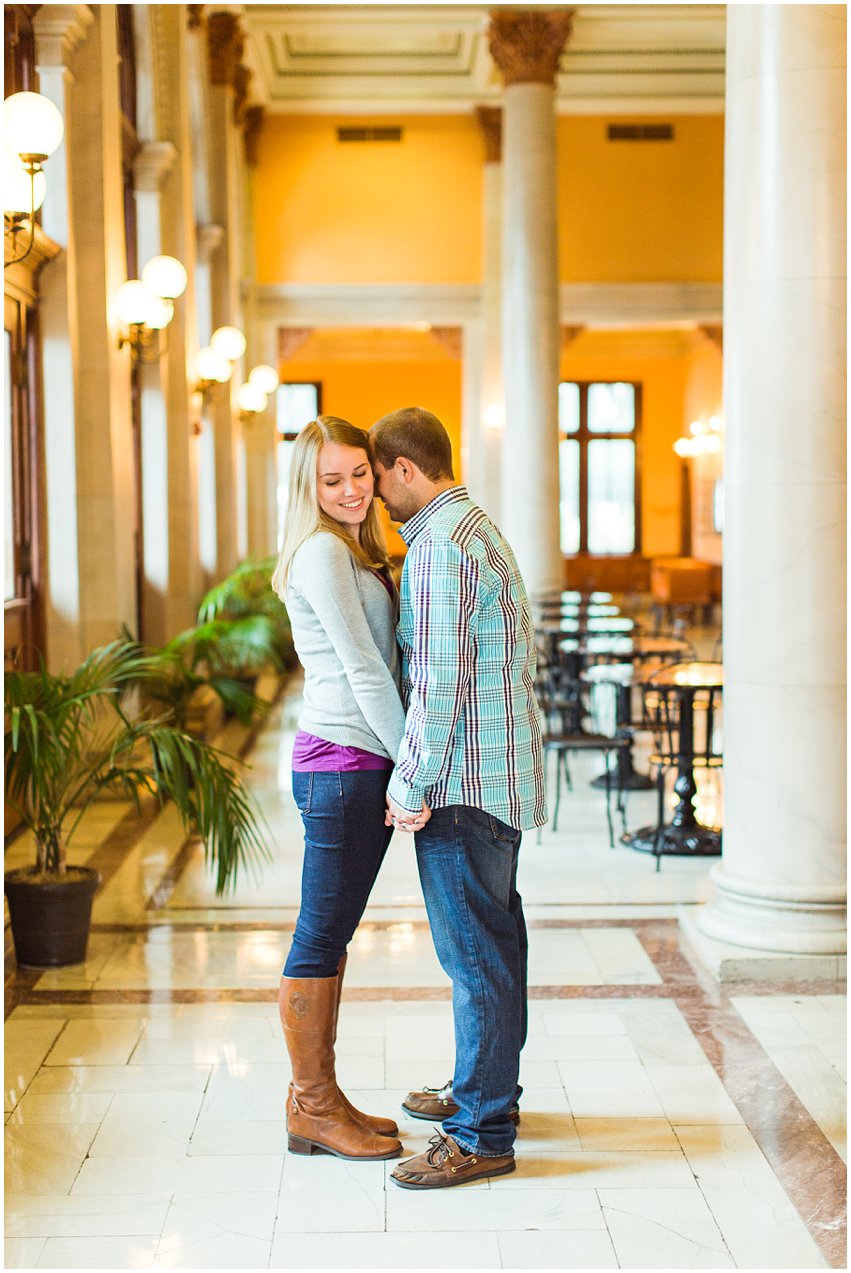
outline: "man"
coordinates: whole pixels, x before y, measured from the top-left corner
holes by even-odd
[[[398,630],[407,703],[406,731],[388,790],[388,823],[414,830],[418,867],[438,958],[453,984],[456,1061],[448,1115],[427,1153],[400,1163],[391,1176],[405,1188],[440,1188],[513,1171],[519,1057],[526,1033],[526,929],[516,879],[521,830],[542,825],[546,820],[540,720],[533,687],[535,667],[533,624],[524,587],[512,551],[498,530],[454,478],[450,441],[439,419],[421,408],[405,408],[380,418],[369,433],[379,494],[409,547],[402,577]]]

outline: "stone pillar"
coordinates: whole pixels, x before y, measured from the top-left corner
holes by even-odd
[[[46,520],[46,659],[51,670],[74,667],[85,655],[82,642],[76,474],[77,403],[74,367],[77,344],[77,245],[70,210],[71,195],[68,165],[68,125],[72,96],[74,54],[94,19],[89,5],[42,5],[34,19],[39,91],[56,105],[66,122],[66,137],[47,165],[49,193],[42,210],[42,224],[46,233],[66,250],[44,266],[40,278],[39,326],[44,349],[50,351],[50,375],[44,378],[42,387],[44,434]]]
[[[114,639],[123,625],[136,630],[136,582],[132,511],[135,502],[128,350],[118,351],[117,331],[110,317],[110,300],[127,277],[123,229],[123,197],[117,66],[118,62],[115,5],[94,5],[88,35],[76,52],[65,120],[69,191],[68,212],[74,243],[74,278],[68,280],[69,325],[74,349],[73,385],[80,646],[84,652]],[[53,355],[45,344],[45,360]]]
[[[717,894],[698,916],[698,928],[715,940],[757,950],[827,956],[845,951],[845,743],[844,739],[845,675],[845,10],[841,5],[732,5],[728,7],[725,191],[725,292],[726,533],[724,538],[725,794],[723,858],[711,871]],[[830,960],[809,961],[816,974],[830,971]]]
[[[198,466],[199,556],[204,590],[209,589],[217,580],[218,545],[217,540],[215,438],[212,422],[200,403],[200,394],[194,408],[198,447]],[[211,223],[206,223],[196,227],[196,309],[198,340],[200,346],[208,346],[212,330],[212,262],[224,236],[223,226]]]
[[[503,138],[504,154],[503,334],[506,417],[502,453],[503,476],[502,527],[517,556],[529,591],[561,585],[564,573],[559,540],[558,414],[557,399],[560,341],[558,291],[555,106],[555,80],[562,51],[571,29],[573,10],[520,11],[493,10],[489,31],[490,51],[505,81]]]
[[[505,396],[502,365],[502,231],[503,211],[502,110],[494,107],[478,107],[477,115],[484,139],[485,159],[483,170],[483,257],[481,314],[482,326],[482,361],[479,391],[478,429],[475,444],[476,499],[496,522],[502,526],[501,456],[503,432],[505,427]]]
[[[213,259],[211,273],[212,326],[241,326],[239,288],[240,222],[238,169],[241,138],[234,119],[235,89],[239,79],[244,38],[237,13],[220,11],[208,13],[207,21],[210,79],[209,101],[211,134],[214,140],[211,150],[210,196],[212,220],[223,227],[222,242]],[[220,580],[236,566],[240,553],[240,510],[245,501],[238,494],[242,456],[241,426],[235,404],[235,391],[243,377],[238,363],[231,383],[213,393],[209,414],[213,425],[215,446],[217,554],[216,573]]]

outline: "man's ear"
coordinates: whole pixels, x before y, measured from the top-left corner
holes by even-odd
[[[413,462],[404,457],[398,457],[396,461],[396,466],[400,478],[408,484],[415,479],[417,473],[417,469]]]

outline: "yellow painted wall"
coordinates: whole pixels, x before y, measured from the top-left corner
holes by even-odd
[[[562,352],[560,379],[634,381],[642,384],[642,422],[640,446],[642,535],[642,551],[645,556],[679,554],[681,534],[681,462],[672,449],[673,443],[683,432],[684,400],[688,363],[685,352],[675,347],[668,352],[630,353],[630,333],[583,333]]]
[[[594,116],[567,116],[558,120],[559,253],[561,278],[565,281],[720,281],[722,277],[723,205],[723,116],[664,117],[675,127],[673,142],[608,142],[605,129],[608,122],[654,122],[648,119],[613,120]]]
[[[474,116],[427,116],[362,119],[274,115],[264,121],[254,179],[258,282],[358,283],[405,282],[476,283],[480,277],[483,143]],[[341,143],[336,138],[337,126],[400,124],[404,131],[402,142]]]
[[[259,164],[254,171],[258,282],[343,283],[477,283],[481,276],[482,173],[483,145],[473,116],[352,117],[272,115],[265,119],[260,139]],[[721,116],[666,117],[675,127],[674,142],[607,142],[605,116],[567,116],[558,120],[558,161],[560,276],[564,281],[716,281],[722,278],[723,120]],[[400,124],[405,132],[401,143],[339,143],[336,126],[371,125]]]
[[[722,537],[714,532],[712,516],[712,502],[715,480],[723,475],[723,451],[693,458],[690,462],[692,518],[692,552],[694,556],[718,565],[722,565]],[[691,353],[687,361],[685,397],[685,416],[687,423],[698,419],[705,424],[712,415],[723,416],[722,354],[715,344],[708,339]]]
[[[316,380],[322,383],[322,409],[324,413],[339,416],[366,430],[385,413],[406,406],[417,405],[426,407],[441,419],[451,439],[456,478],[460,479],[461,391],[461,362],[447,357],[446,359],[415,362],[326,360],[318,363],[296,358],[280,365],[281,380]],[[403,543],[378,502],[390,550],[393,554],[403,554],[405,550]]]

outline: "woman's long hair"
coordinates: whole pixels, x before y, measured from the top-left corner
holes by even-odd
[[[297,551],[308,538],[320,531],[336,535],[346,546],[360,564],[369,569],[390,569],[387,552],[373,497],[361,528],[359,540],[355,540],[343,527],[320,508],[317,491],[317,470],[320,447],[327,442],[365,450],[369,460],[368,436],[366,432],[337,417],[321,415],[304,427],[295,441],[290,470],[288,502],[282,544],[272,582],[274,590],[283,599],[290,567]]]

